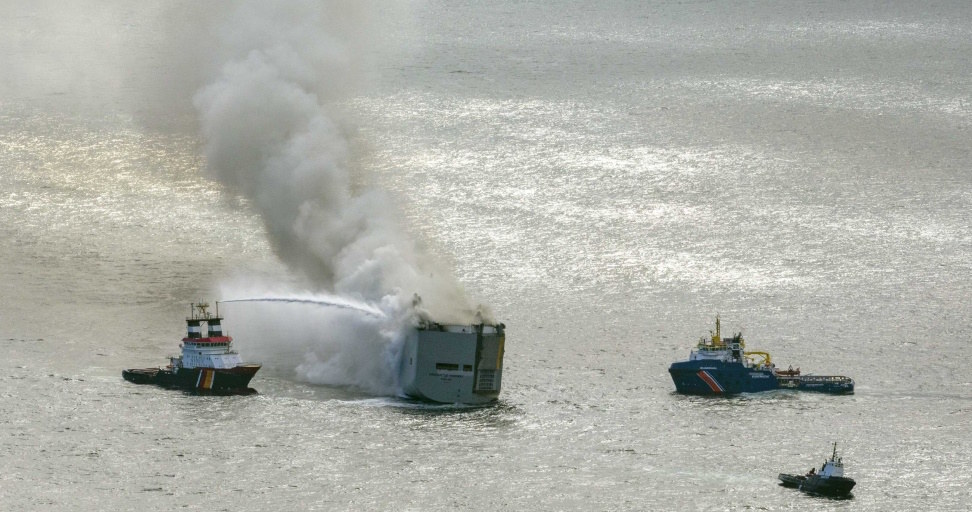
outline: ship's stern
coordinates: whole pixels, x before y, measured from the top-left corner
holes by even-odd
[[[505,337],[504,324],[447,325],[431,323],[410,331],[406,340],[401,363],[400,373],[402,389],[405,394],[411,397],[445,403],[482,404],[497,400],[501,387]]]

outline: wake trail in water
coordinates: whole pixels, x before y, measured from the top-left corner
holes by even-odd
[[[265,297],[263,298],[234,299],[219,301],[222,303],[245,302],[270,302],[293,303],[311,304],[350,310],[361,312],[378,319],[383,319],[388,317],[384,312],[363,304],[352,304],[344,302],[331,301],[320,299],[292,298],[280,297]]]

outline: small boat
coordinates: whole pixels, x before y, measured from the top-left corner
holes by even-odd
[[[190,304],[190,315],[187,319],[187,336],[182,340],[180,357],[170,357],[170,364],[164,367],[137,369],[125,369],[122,373],[123,379],[136,384],[153,384],[165,387],[217,393],[247,393],[252,391],[248,386],[250,381],[260,368],[261,364],[243,363],[238,353],[232,349],[232,338],[223,335],[221,323],[223,319],[218,314],[218,302],[215,315],[208,313],[208,303]],[[202,336],[202,323],[206,324],[207,336]]]
[[[840,498],[848,497],[856,482],[851,478],[844,476],[844,467],[841,458],[837,456],[837,444],[835,441],[831,458],[825,461],[818,472],[815,467],[803,475],[799,475],[780,473],[778,477],[783,487],[796,488],[806,493]]]
[[[783,389],[820,392],[834,394],[854,394],[854,380],[844,376],[801,375],[800,369],[778,370],[767,352],[746,350],[745,340],[740,332],[728,339],[721,336],[720,319],[716,317],[716,329],[710,339],[702,338],[690,353],[689,359],[671,364],[669,371],[678,393],[698,395],[730,395]]]

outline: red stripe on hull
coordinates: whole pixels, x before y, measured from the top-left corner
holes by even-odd
[[[723,392],[724,390],[720,384],[707,372],[704,370],[699,370],[698,375],[710,388],[713,392],[718,394]]]

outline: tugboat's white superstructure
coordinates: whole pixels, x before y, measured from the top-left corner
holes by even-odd
[[[181,347],[182,351],[180,356],[170,358],[172,367],[183,368],[232,368],[243,364],[239,354],[231,349],[232,338],[223,335],[221,323],[222,318],[218,314],[218,303],[216,316],[210,315],[207,310],[209,304],[203,303],[191,305],[192,310],[190,316],[187,320],[187,336],[183,338]],[[201,323],[206,323],[208,332],[206,337],[202,337]]]
[[[490,325],[486,324],[452,325],[424,321],[409,334],[405,342],[400,375],[404,393],[412,397],[445,403],[482,404],[497,400],[501,387],[505,334],[504,324]]]
[[[841,457],[837,457],[836,448],[836,441],[834,444],[833,453],[830,459],[826,460],[819,474],[823,477],[844,477],[844,468]]]

